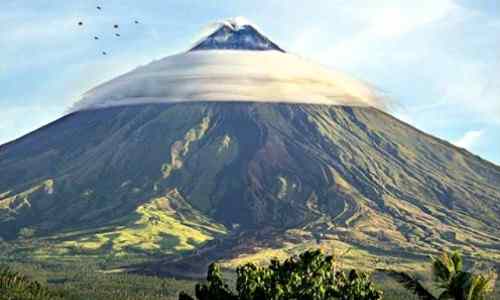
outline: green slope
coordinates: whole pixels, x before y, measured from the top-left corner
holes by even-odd
[[[214,247],[225,237],[234,241],[224,246],[228,256],[273,248],[279,249],[320,239],[375,253],[429,253],[441,247],[462,247],[466,253],[477,253],[487,258],[500,258],[500,168],[448,143],[425,134],[376,109],[310,105],[235,103],[183,103],[168,105],[145,105],[80,112],[65,117],[18,140],[0,147],[0,236],[8,240],[17,240],[21,231],[35,234],[34,240],[42,240],[52,246],[44,253],[155,253],[172,254]],[[241,233],[257,236],[255,247],[237,238]]]

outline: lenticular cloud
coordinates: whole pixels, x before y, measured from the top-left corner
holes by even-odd
[[[72,111],[86,110],[118,106],[158,103],[209,101],[237,101],[295,103],[328,104],[335,105],[385,107],[382,99],[372,87],[338,72],[333,71],[294,55],[278,51],[250,51],[245,48],[251,45],[252,49],[260,49],[265,46],[266,38],[258,36],[258,32],[252,33],[250,25],[220,27],[211,35],[207,35],[207,44],[204,51],[191,51],[167,57],[139,68],[90,90],[73,106]],[[239,30],[246,30],[243,34]]]

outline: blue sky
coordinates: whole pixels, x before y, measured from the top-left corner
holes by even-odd
[[[3,0],[0,12],[0,144],[18,137],[62,116],[82,93],[96,85],[138,66],[188,48],[197,37],[203,27],[212,21],[237,16],[244,16],[258,24],[263,31],[283,48],[289,51],[344,71],[377,87],[395,103],[391,113],[420,129],[461,146],[500,165],[500,3],[495,0],[484,1],[442,0],[399,1],[333,0],[316,1],[270,0],[265,1],[123,0]],[[121,38],[114,37],[112,26],[120,23]],[[83,28],[76,25],[80,20],[86,24]],[[101,56],[101,50],[109,51],[109,55]],[[101,5],[104,9],[98,12],[95,5]],[[98,41],[93,40],[94,34],[102,38]],[[141,24],[132,24],[136,18]]]

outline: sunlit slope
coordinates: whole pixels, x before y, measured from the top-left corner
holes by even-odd
[[[302,104],[230,103],[209,102],[129,106],[74,113],[14,142],[0,147],[0,237],[14,239],[28,227],[37,238],[53,242],[57,251],[77,251],[81,253],[137,251],[171,253],[194,249],[213,239],[241,232],[257,232],[272,229],[327,238],[373,251],[400,251],[420,253],[443,247],[461,247],[467,252],[477,252],[494,257],[500,254],[500,168],[465,151],[421,132],[376,109]]]

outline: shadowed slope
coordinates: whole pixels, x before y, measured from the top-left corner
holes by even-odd
[[[171,253],[176,249],[191,249],[210,239],[227,233],[298,229],[378,251],[400,251],[422,253],[444,246],[460,246],[467,252],[483,251],[487,255],[499,256],[500,250],[500,168],[448,143],[425,134],[376,109],[301,104],[223,103],[211,102],[132,106],[74,113],[18,140],[0,147],[0,236],[14,239],[21,228],[32,227],[38,236],[51,236],[53,243],[93,241],[99,233],[116,232],[97,249],[109,252],[125,235],[118,227],[137,225],[153,235],[154,245],[144,251]],[[150,226],[128,222],[136,219],[139,207],[148,207],[147,216],[158,216],[148,221]],[[182,226],[192,228],[176,236],[167,236]],[[165,229],[171,218],[179,223]],[[189,237],[194,231],[198,240],[190,242]],[[173,242],[162,243],[161,235]],[[157,199],[168,199],[155,206]]]

